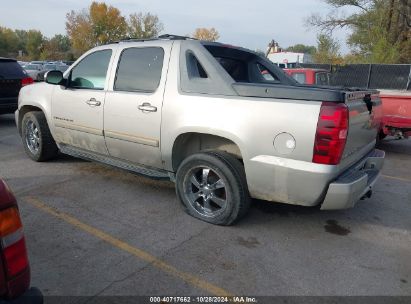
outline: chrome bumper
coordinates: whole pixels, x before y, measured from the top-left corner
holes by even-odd
[[[329,185],[327,193],[321,207],[322,210],[330,210],[345,209],[353,207],[357,201],[371,193],[371,191],[380,174],[380,172],[383,166],[385,156],[385,152],[380,150],[375,150],[372,154],[368,156],[365,162],[360,167],[356,166],[350,169],[337,178],[336,180]]]

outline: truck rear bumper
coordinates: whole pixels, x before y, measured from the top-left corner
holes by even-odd
[[[345,209],[353,207],[357,201],[371,193],[372,189],[380,174],[380,172],[383,166],[385,156],[385,152],[380,150],[374,150],[374,152],[367,157],[364,164],[359,167],[350,168],[350,169],[341,175],[333,182],[329,186],[324,200],[321,206],[321,210],[330,210]]]

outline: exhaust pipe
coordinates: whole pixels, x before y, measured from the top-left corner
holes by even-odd
[[[370,190],[366,192],[361,198],[361,200],[363,200],[367,198],[370,198],[372,195],[372,190]]]

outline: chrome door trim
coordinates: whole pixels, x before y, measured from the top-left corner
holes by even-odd
[[[93,128],[79,125],[75,124],[68,124],[59,122],[55,122],[55,127],[63,128],[67,129],[72,130],[83,132],[95,135],[103,136],[103,130]]]
[[[122,140],[135,143],[151,146],[155,147],[159,147],[159,141],[155,139],[151,138],[147,138],[139,136],[137,136],[129,134],[122,133],[106,130],[104,133],[105,136],[110,138]]]

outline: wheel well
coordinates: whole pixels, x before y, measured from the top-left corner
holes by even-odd
[[[192,154],[197,153],[201,151],[212,150],[218,150],[227,152],[236,157],[237,159],[242,160],[241,152],[237,144],[230,140],[226,138],[214,135],[199,133],[186,133],[178,136],[174,143],[172,151],[172,160],[173,170],[176,171],[181,162],[187,157]]]
[[[18,130],[21,135],[21,126],[22,120],[25,114],[29,112],[36,111],[43,111],[39,108],[34,106],[26,105],[19,110],[18,125]]]

